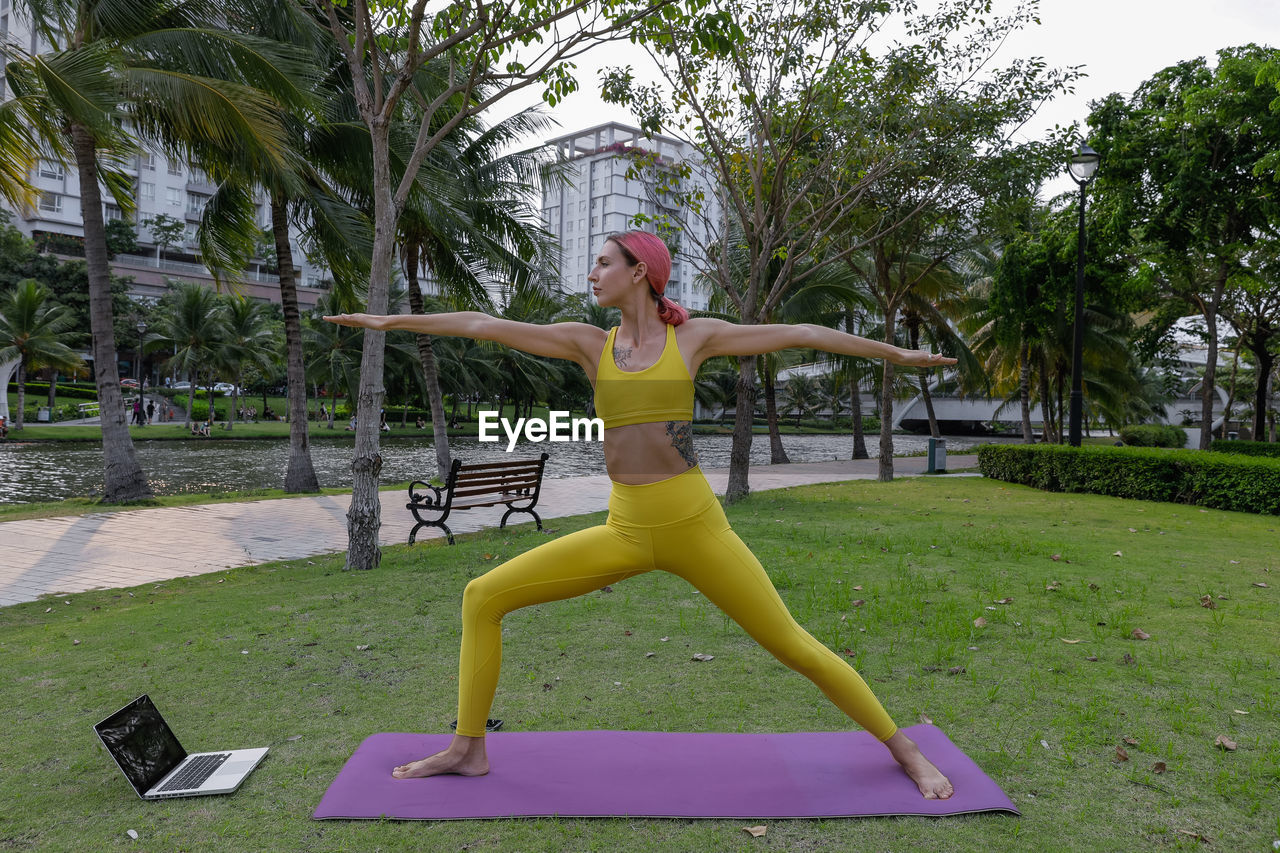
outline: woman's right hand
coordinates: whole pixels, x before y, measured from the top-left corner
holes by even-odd
[[[322,317],[323,320],[340,325],[354,327],[360,327],[374,329],[383,329],[386,320],[384,316],[359,313],[350,314],[328,315]]]

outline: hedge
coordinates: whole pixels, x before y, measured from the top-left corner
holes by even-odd
[[[1273,443],[1252,441],[1224,440],[1218,439],[1211,442],[1211,451],[1252,456],[1280,458],[1280,443]]]
[[[1185,448],[1187,443],[1187,434],[1183,428],[1170,425],[1157,424],[1153,425],[1130,425],[1121,428],[1119,432],[1120,438],[1126,445],[1144,447]]]
[[[984,445],[978,448],[979,466],[984,476],[1050,491],[1093,493],[1125,498],[1190,504],[1228,510],[1280,515],[1280,460],[1248,458],[1204,451],[1046,445]]]
[[[72,385],[64,385],[60,383],[57,389],[57,396],[61,397],[92,400],[98,400],[98,395],[96,387],[87,387]],[[49,386],[48,382],[27,382],[25,386],[28,399],[36,396],[47,398]],[[10,382],[7,392],[17,394],[17,382]]]

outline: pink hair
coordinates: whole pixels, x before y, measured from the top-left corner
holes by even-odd
[[[620,247],[630,264],[644,263],[646,267],[646,277],[656,300],[660,319],[667,324],[678,326],[689,318],[687,310],[663,295],[671,270],[671,255],[665,243],[654,234],[641,231],[632,231],[609,236],[606,241],[612,241]]]

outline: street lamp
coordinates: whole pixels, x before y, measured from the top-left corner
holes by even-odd
[[[140,420],[144,426],[146,422],[145,399],[142,388],[143,377],[142,370],[143,348],[144,338],[147,327],[144,319],[139,319],[136,324],[136,328],[139,334],[139,345],[137,355],[137,374],[138,390],[140,409]]]
[[[1078,231],[1077,271],[1073,331],[1072,369],[1072,383],[1070,395],[1069,430],[1069,445],[1079,447],[1081,443],[1082,398],[1083,307],[1085,231],[1085,210],[1086,186],[1094,178],[1101,156],[1088,145],[1082,143],[1070,159],[1068,174],[1080,187]]]

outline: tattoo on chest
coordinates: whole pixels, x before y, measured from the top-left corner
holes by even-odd
[[[686,463],[691,467],[697,464],[697,459],[693,444],[691,422],[668,421],[666,425],[666,432],[672,439],[672,447],[676,449]]]
[[[619,367],[626,367],[633,352],[633,348],[629,347],[624,347],[614,346],[612,353],[615,364]]]

